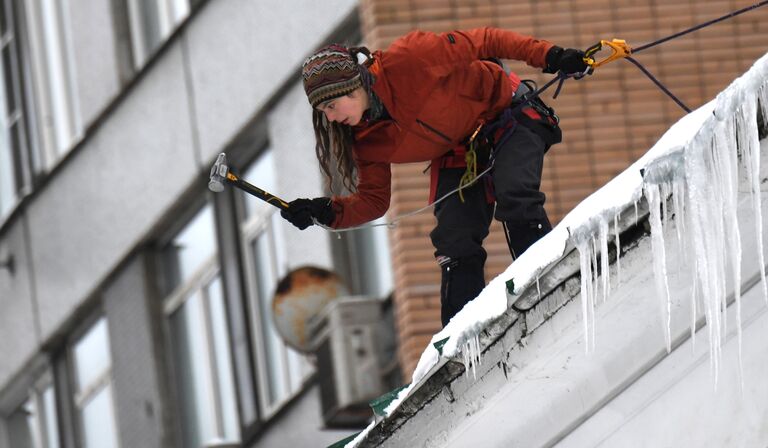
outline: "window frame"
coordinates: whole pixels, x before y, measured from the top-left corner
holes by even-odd
[[[3,108],[5,112],[4,123],[8,134],[6,140],[10,162],[10,173],[13,178],[11,185],[11,198],[8,205],[0,204],[0,223],[10,216],[25,196],[31,193],[33,180],[32,173],[33,160],[31,130],[34,122],[29,105],[29,83],[28,46],[26,40],[27,29],[24,23],[23,5],[11,0],[1,0],[0,3],[5,19],[6,32],[0,35],[0,66],[6,103]],[[4,59],[6,47],[10,49],[11,67],[6,68]],[[10,89],[15,107],[13,111],[8,110],[8,99],[6,94]],[[18,125],[18,145],[14,144],[12,129],[14,125]],[[5,75],[10,73],[12,79],[7,81]]]
[[[3,439],[10,443],[12,432],[7,421],[15,415],[21,412],[29,412],[25,407],[31,402],[35,411],[34,426],[29,426],[30,413],[26,417],[26,427],[29,432],[31,448],[62,448],[62,435],[59,411],[57,389],[51,365],[45,364],[42,371],[29,380],[27,392],[23,394],[22,400],[8,415],[4,417],[5,433],[0,432],[7,439]],[[45,402],[47,393],[52,394],[53,402],[52,415],[48,414],[48,409]],[[53,417],[53,422],[55,433],[55,445],[50,444],[51,439],[49,417]]]
[[[34,107],[33,114],[37,117],[35,155],[33,159],[33,169],[36,174],[49,171],[72,150],[84,136],[84,127],[80,111],[79,96],[76,79],[76,68],[70,21],[66,2],[50,0],[32,0],[25,3],[24,20],[27,41],[26,52],[29,59],[31,94]],[[49,28],[52,23],[56,28]]]
[[[109,320],[105,310],[101,309],[86,318],[71,335],[66,346],[66,365],[68,378],[67,385],[67,394],[72,412],[71,421],[73,428],[76,446],[80,447],[84,446],[86,430],[83,415],[85,407],[96,396],[108,388],[110,389],[112,411],[111,416],[113,424],[116,447],[121,448],[118,412],[118,407],[115,400],[114,379],[112,374],[114,360],[111,335],[109,333]],[[106,330],[108,341],[107,347],[110,359],[109,368],[102,372],[81,392],[77,383],[77,376],[78,372],[76,364],[75,346],[103,319],[107,326]]]
[[[289,358],[292,352],[301,359],[300,363],[304,366],[299,379],[297,387],[293,387],[290,369],[284,368],[282,381],[288,386],[288,392],[285,396],[277,397],[273,403],[268,402],[269,374],[263,366],[271,365],[267,354],[266,341],[262,340],[266,330],[263,326],[259,299],[256,256],[251,249],[259,238],[266,236],[270,246],[270,270],[274,275],[274,285],[288,273],[284,241],[277,217],[277,211],[273,206],[263,202],[256,202],[252,215],[248,216],[247,197],[245,192],[238,192],[235,204],[238,214],[238,226],[244,270],[244,297],[247,313],[247,324],[251,330],[251,351],[256,379],[260,424],[266,423],[303,391],[315,372],[306,355],[297,352],[291,348],[280,338],[281,366],[289,366],[291,362]],[[266,145],[243,171],[248,172],[274,149]]]
[[[177,8],[177,0],[156,0],[151,3],[153,17],[158,23],[149,25],[145,19],[145,11],[146,5],[140,0],[125,0],[130,43],[132,57],[131,62],[133,69],[140,70],[164,44],[173,33],[190,17],[197,2],[193,0],[180,0],[186,3],[186,7],[181,10]],[[157,42],[149,42],[147,36],[148,26],[156,26]]]
[[[177,350],[183,349],[175,338],[173,325],[171,321],[174,314],[182,309],[195,295],[199,295],[199,303],[206,347],[204,353],[206,369],[204,381],[208,402],[214,404],[214,431],[219,440],[226,440],[226,428],[224,402],[220,374],[216,367],[216,349],[212,326],[214,318],[210,303],[211,298],[209,290],[216,281],[220,282],[222,290],[221,305],[224,309],[224,322],[227,341],[227,356],[232,376],[229,380],[234,391],[234,396],[229,398],[236,404],[235,411],[237,434],[237,443],[243,443],[244,435],[240,414],[237,379],[235,377],[235,363],[232,352],[231,332],[223,270],[219,260],[218,227],[213,204],[208,201],[204,201],[191,209],[174,227],[168,238],[161,242],[160,261],[162,273],[159,280],[167,286],[172,279],[169,268],[172,256],[167,249],[175,240],[199,214],[204,212],[204,207],[210,207],[216,249],[210,254],[184,279],[178,279],[180,282],[162,294],[162,310],[166,337],[170,348],[168,355],[173,377],[176,382],[180,381],[179,376],[183,374],[179,365]],[[184,440],[185,413],[181,411],[182,400],[177,400],[176,410],[180,441]],[[179,395],[179,385],[173,387],[175,394]],[[198,429],[198,435],[202,435]]]

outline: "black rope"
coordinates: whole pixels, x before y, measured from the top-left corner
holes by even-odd
[[[647,49],[698,30],[722,21],[731,18],[758,8],[763,6],[768,5],[768,0],[763,1],[730,13],[679,32],[633,49],[631,50],[631,54],[635,54]],[[624,58],[636,66],[658,87],[684,110],[689,114],[692,110],[689,108],[634,58],[627,56]]]
[[[761,7],[768,5],[768,0],[763,0],[755,4],[738,10],[725,15],[663,38],[630,50],[632,55],[647,49],[692,32]],[[581,79],[584,75],[579,74],[573,75],[566,75],[561,72],[538,90],[536,90],[526,95],[521,103],[514,108],[515,112],[525,106],[529,101],[538,96],[557,81],[559,83],[553,98],[557,98],[563,86],[564,81],[569,78]],[[692,111],[643,66],[637,61],[629,56],[624,57],[639,68],[658,87],[688,113]]]
[[[631,49],[633,54],[634,54],[673,39],[719,22],[758,8],[763,6],[768,5],[768,0],[763,0],[763,1],[730,13],[720,17],[698,25],[658,40],[636,48]]]
[[[636,66],[662,90],[666,94],[673,100],[683,109],[689,114],[692,110],[689,108],[667,88],[656,78],[643,66],[633,58],[628,56],[624,58]]]

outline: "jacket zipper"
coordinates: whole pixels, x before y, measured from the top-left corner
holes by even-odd
[[[417,118],[416,122],[433,133],[437,135],[447,142],[448,143],[452,143],[452,140],[447,136],[438,130],[434,128],[426,123],[418,119]]]

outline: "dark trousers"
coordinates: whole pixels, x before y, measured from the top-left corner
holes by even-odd
[[[494,212],[494,204],[487,203],[484,182],[480,180],[471,186],[463,189],[464,203],[456,193],[435,206],[434,213],[438,223],[430,234],[435,250],[435,254],[442,271],[441,294],[441,316],[443,327],[468,302],[476,297],[484,287],[484,266],[487,254],[482,244],[489,232],[489,228]],[[496,200],[494,217],[503,223],[507,240],[513,260],[551,229],[544,207],[545,196],[540,190],[544,154],[548,148],[542,139],[527,127],[518,124],[503,146],[496,149],[496,159],[491,173]],[[457,187],[465,168],[442,168],[439,173],[436,198],[439,198]]]

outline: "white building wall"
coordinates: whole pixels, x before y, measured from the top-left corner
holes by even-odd
[[[4,384],[37,349],[40,343],[39,320],[36,314],[36,303],[33,299],[34,295],[32,288],[34,281],[34,277],[30,268],[30,260],[28,248],[26,243],[24,221],[20,219],[9,229],[6,235],[0,243],[0,260],[5,260],[6,256],[13,255],[14,269],[13,273],[6,269],[0,269],[0,360],[0,384]]]
[[[36,275],[40,322],[43,339],[49,337],[120,261],[148,232],[163,214],[196,179],[197,169],[194,159],[187,93],[183,83],[182,59],[179,44],[174,44],[123,102],[28,207],[32,260]]]
[[[205,6],[205,13],[193,22],[186,33],[189,47],[191,80],[195,99],[195,115],[203,161],[206,166],[234,134],[238,132],[266,102],[289,75],[298,70],[304,58],[312,52],[344,17],[350,13],[358,2],[347,0],[322,1],[232,0],[211,2]]]
[[[16,272],[0,271],[0,396],[19,378],[29,374],[25,368],[47,343],[58,340],[116,269],[141,242],[154,237],[156,226],[173,218],[171,214],[207,177],[211,162],[258,115],[268,117],[269,138],[277,153],[280,191],[274,192],[288,199],[322,194],[322,183],[315,158],[309,106],[298,84],[291,88],[271,113],[262,109],[298,70],[303,59],[355,10],[356,0],[337,0],[324,2],[263,0],[209,0],[122,97],[119,93],[118,59],[108,1],[68,2],[81,115],[85,126],[98,122],[76,149],[70,152],[0,234],[0,262],[6,253],[13,253]],[[331,256],[326,235],[320,231],[299,232],[288,226],[288,262],[292,267],[307,263],[331,266]]]

